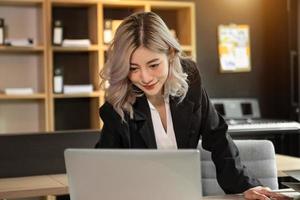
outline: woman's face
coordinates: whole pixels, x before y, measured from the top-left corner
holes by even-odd
[[[161,96],[163,92],[163,86],[166,81],[168,76],[169,68],[168,56],[163,53],[158,53],[141,46],[134,51],[131,57],[130,64],[130,71],[128,77],[131,82],[137,87],[143,91],[148,98],[153,98]]]

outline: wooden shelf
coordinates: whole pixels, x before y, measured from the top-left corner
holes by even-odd
[[[68,1],[64,0],[50,0],[51,4],[54,6],[64,6],[68,7],[77,6],[85,6],[93,4],[96,4],[100,1],[98,0],[84,0],[86,1],[78,0],[66,0]]]
[[[43,46],[22,47],[8,46],[0,46],[0,52],[17,53],[24,53],[39,52],[43,52],[45,49],[45,47]]]
[[[164,8],[169,10],[170,9],[176,9],[180,10],[184,8],[187,8],[194,7],[194,3],[192,2],[181,2],[177,1],[179,2],[171,1],[173,2],[157,1],[152,1],[150,4],[151,8]]]
[[[54,94],[53,97],[58,99],[61,98],[90,98],[101,97],[103,94],[103,92],[98,91],[96,92],[90,93],[86,93],[70,94]]]
[[[20,5],[18,6],[27,5],[33,5],[40,4],[44,3],[44,0],[1,0],[0,2],[0,6],[3,5],[11,5],[16,6]]]
[[[130,9],[132,8],[139,9],[139,11],[140,11],[144,10],[146,6],[145,2],[139,1],[103,1],[103,6],[109,8],[123,8],[127,9],[130,8]],[[141,9],[143,10],[140,10]]]
[[[31,100],[40,99],[44,99],[46,98],[46,94],[42,93],[35,93],[37,94],[25,95],[12,95],[0,94],[0,100]]]
[[[52,46],[52,50],[55,52],[79,52],[94,51],[98,51],[99,49],[98,45],[92,45],[89,47],[64,47],[56,46]]]

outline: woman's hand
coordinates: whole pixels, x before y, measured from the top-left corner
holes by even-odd
[[[270,188],[266,187],[259,186],[252,188],[251,188],[247,190],[243,193],[245,198],[245,199],[254,200],[291,200],[292,198],[279,193],[273,192],[272,192]]]

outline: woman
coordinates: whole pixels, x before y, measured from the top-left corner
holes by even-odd
[[[100,140],[95,147],[100,148],[148,148],[169,149],[196,148],[201,135],[203,148],[211,152],[213,160],[216,166],[218,183],[226,193],[243,193],[246,199],[269,199],[268,197],[284,198],[283,196],[272,192],[267,188],[261,186],[259,181],[251,177],[245,167],[241,164],[237,148],[227,133],[227,125],[221,116],[217,114],[202,85],[201,80],[196,64],[192,61],[183,57],[180,45],[171,35],[168,28],[159,16],[151,12],[133,14],[125,19],[117,30],[113,41],[108,52],[108,59],[101,74],[102,84],[106,86],[106,102],[100,109],[100,115],[104,123]]]

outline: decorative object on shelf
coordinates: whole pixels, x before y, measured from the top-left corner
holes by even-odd
[[[219,49],[219,56],[221,67],[221,72],[248,72],[251,70],[250,53],[250,48],[249,25],[239,25],[231,24],[229,25],[221,25],[218,27]]]
[[[91,84],[81,84],[77,85],[65,85],[64,88],[64,94],[75,94],[88,93],[92,93],[93,91],[93,85]]]
[[[112,20],[108,19],[106,19],[105,21],[104,19],[104,23],[103,38],[104,44],[109,44],[111,41],[113,37],[112,26]]]
[[[62,43],[62,46],[65,47],[87,47],[91,46],[91,41],[88,39],[64,39]]]
[[[4,31],[5,27],[4,26],[4,19],[2,18],[0,18],[0,45],[4,45],[4,33],[5,35]]]
[[[9,46],[22,47],[32,47],[34,44],[34,40],[32,38],[18,39],[11,39],[7,38],[6,40],[5,38],[5,45]]]
[[[53,33],[53,44],[56,45],[62,45],[63,39],[63,29],[62,22],[59,20],[55,20],[54,24]]]
[[[5,94],[8,95],[29,95],[34,93],[33,88],[5,88],[4,91]]]
[[[63,67],[56,67],[54,71],[53,82],[54,93],[63,93],[63,82],[64,84],[63,77]]]

